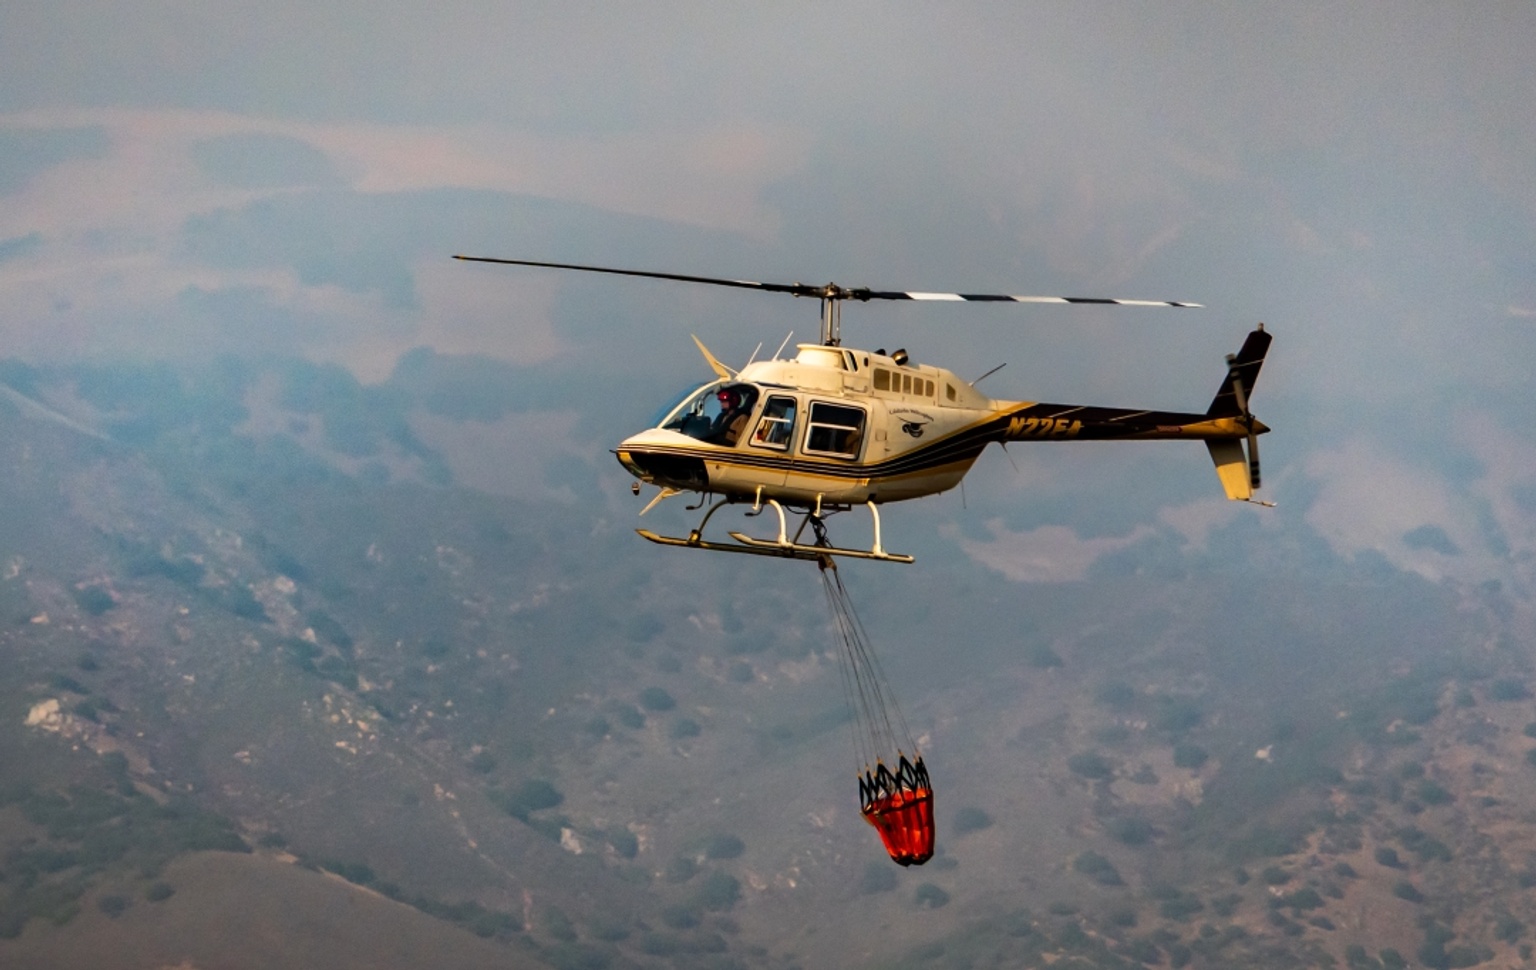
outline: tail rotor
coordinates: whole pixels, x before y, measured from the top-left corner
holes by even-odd
[[[1232,384],[1232,390],[1239,412],[1238,418],[1247,431],[1247,459],[1251,488],[1257,490],[1262,484],[1256,421],[1250,409],[1240,370],[1237,366],[1238,357],[1234,354],[1226,357],[1230,368],[1229,373]]]
[[[1253,492],[1261,486],[1261,474],[1258,437],[1269,430],[1251,411],[1249,397],[1254,387],[1272,338],[1261,323],[1248,336],[1238,353],[1227,356],[1228,370],[1207,412],[1207,418],[1233,421],[1242,431],[1246,441],[1246,455],[1242,440],[1225,433],[1206,441],[1228,499],[1254,502],[1268,506],[1273,504],[1253,499]]]

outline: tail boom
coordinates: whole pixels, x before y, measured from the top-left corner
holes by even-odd
[[[1272,337],[1260,324],[1247,338],[1239,352],[1228,357],[1228,370],[1206,413],[1138,410],[1026,402],[1007,402],[992,424],[994,441],[1128,440],[1200,440],[1206,443],[1225,494],[1231,500],[1251,501],[1258,484],[1257,437],[1271,430],[1252,415],[1247,405]]]
[[[1004,413],[998,441],[1078,440],[1162,440],[1185,439],[1200,440],[1243,439],[1249,431],[1241,419],[1186,412],[1169,412],[1020,402]],[[1255,434],[1267,432],[1268,428],[1256,422]]]

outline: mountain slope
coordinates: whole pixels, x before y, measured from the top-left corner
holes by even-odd
[[[916,870],[891,867],[857,812],[847,722],[816,578],[794,564],[656,550],[627,534],[627,503],[493,496],[455,484],[412,395],[279,361],[206,372],[79,370],[31,374],[23,389],[38,409],[0,403],[0,645],[10,660],[0,681],[4,875],[0,952],[22,960],[115,942],[167,954],[188,899],[250,909],[253,935],[297,917],[257,905],[278,879],[326,907],[367,899],[364,928],[405,904],[398,963],[445,931],[465,941],[446,961],[471,967],[487,953],[559,966],[1034,965],[1051,958],[1092,966],[1390,965],[1394,953],[1430,966],[1518,960],[1535,911],[1523,891],[1536,869],[1536,829],[1520,808],[1531,795],[1530,605],[1494,587],[1469,589],[1337,559],[1318,566],[1305,536],[1272,543],[1236,524],[1212,532],[1204,552],[1158,553],[1071,584],[1014,584],[959,556],[915,516],[912,541],[929,548],[912,569],[851,565],[846,578],[935,777],[940,855]],[[340,940],[289,932],[283,959],[317,959]],[[162,905],[144,896],[163,882],[175,891]]]

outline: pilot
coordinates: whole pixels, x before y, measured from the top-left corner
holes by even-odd
[[[736,388],[724,388],[716,395],[722,410],[707,441],[733,448],[739,439],[747,424],[751,405]]]

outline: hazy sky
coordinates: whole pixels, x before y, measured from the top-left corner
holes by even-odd
[[[990,455],[957,544],[1019,580],[1073,576],[1103,553],[1169,534],[1195,548],[1209,531],[1255,516],[1272,536],[1316,534],[1344,556],[1370,552],[1427,575],[1533,583],[1536,534],[1536,142],[1536,7],[1530,4],[1288,3],[730,4],[135,2],[15,0],[0,10],[0,354],[34,361],[284,352],[340,362],[375,382],[412,346],[544,366],[546,374],[600,382],[634,368],[654,373],[658,401],[703,372],[686,335],[697,332],[728,361],[815,329],[815,306],[778,297],[452,263],[454,251],[754,279],[1200,301],[1201,312],[958,306],[849,307],[843,331],[853,345],[911,347],[915,357],[974,375],[1008,360],[988,391],[1022,398],[1198,410],[1210,399],[1226,353],[1261,319],[1277,336],[1254,406],[1277,431],[1264,442],[1273,513],[1223,505],[1202,451],[1015,448],[1018,470]],[[1024,510],[1085,489],[1097,496],[1080,511],[1023,515]],[[1136,480],[1129,513],[1093,515]],[[605,475],[614,473],[601,446],[579,443]]]

